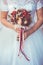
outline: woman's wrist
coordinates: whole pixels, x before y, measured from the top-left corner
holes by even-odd
[[[27,30],[26,33],[27,37],[31,35],[32,33],[31,29]]]

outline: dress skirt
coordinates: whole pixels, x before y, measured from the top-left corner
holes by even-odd
[[[6,27],[2,24],[0,22],[0,65],[18,65],[16,64],[21,65],[43,65],[43,36],[41,30],[39,29],[27,38],[24,42],[24,49],[23,49],[25,53],[29,59],[31,61],[27,61],[23,55],[21,53],[21,58],[19,55],[18,57],[19,47],[19,42],[17,40],[17,33],[14,31]]]
[[[2,24],[0,22],[0,65],[15,65],[17,54],[18,56],[18,48],[17,37],[17,33],[14,31],[6,27]]]

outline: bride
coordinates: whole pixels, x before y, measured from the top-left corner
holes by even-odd
[[[43,20],[42,16],[43,18],[42,11],[42,5],[40,0],[35,0],[37,1],[33,0],[1,0],[0,7],[0,65],[18,65],[16,64],[21,65],[43,65],[43,43],[42,45],[43,41],[43,37],[40,30],[40,26],[43,24]],[[9,14],[14,10],[18,10],[19,9],[26,9],[27,11],[31,11],[32,23],[30,25],[29,30],[27,30],[24,34],[25,39],[24,44],[24,49],[23,49],[26,54],[27,54],[28,58],[30,58],[30,59],[29,63],[23,56],[20,58],[18,57],[17,59],[19,48],[19,42],[17,40],[17,36],[20,30],[20,28],[19,28],[15,25],[14,25],[10,22],[9,21],[7,18],[8,13]]]

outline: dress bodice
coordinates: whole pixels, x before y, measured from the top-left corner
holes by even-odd
[[[0,6],[0,10],[8,10],[6,11],[10,10],[22,8],[24,8],[28,10],[35,11],[33,10],[37,8],[38,9],[42,7],[43,6],[41,2],[42,0],[37,1],[39,0],[1,0],[0,3],[1,1]]]
[[[9,0],[8,7],[9,7],[9,11],[11,11],[12,8],[12,10],[15,9],[13,10],[22,9],[20,8],[25,9],[30,11],[34,11],[35,7],[36,9],[36,3],[32,0],[33,1],[29,0],[25,1],[27,0],[14,0],[16,1],[12,0],[12,1]]]

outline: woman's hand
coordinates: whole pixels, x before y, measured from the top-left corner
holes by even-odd
[[[24,34],[24,40],[26,40],[27,39],[29,35],[28,36],[28,31],[25,31]],[[19,39],[20,35],[19,37],[20,32],[19,31],[17,38],[18,42],[19,40]]]
[[[14,24],[14,30],[18,33],[19,33],[21,29],[20,28],[17,24]]]
[[[24,34],[24,40],[28,38],[29,34],[28,36],[28,31],[25,31]]]

